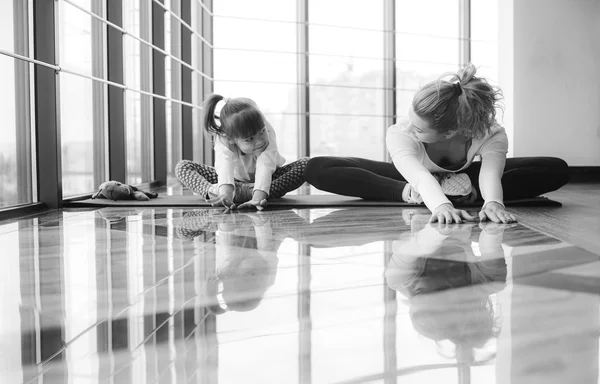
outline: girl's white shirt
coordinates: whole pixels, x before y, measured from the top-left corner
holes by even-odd
[[[229,184],[234,185],[234,180],[241,181],[247,183],[254,183],[254,190],[261,190],[269,195],[272,179],[272,175],[276,169],[284,164],[286,160],[279,152],[276,140],[276,135],[274,130],[270,123],[265,120],[265,126],[269,140],[269,144],[266,149],[257,156],[250,154],[245,154],[241,152],[237,145],[229,143],[227,139],[223,137],[217,137],[215,141],[215,167],[218,177],[218,187],[225,184]]]
[[[410,121],[407,117],[401,119],[394,125],[388,128],[386,138],[386,145],[394,164],[400,173],[422,198],[425,204],[432,212],[439,206],[450,202],[443,192],[437,180],[433,177],[431,173],[460,173],[470,166],[476,156],[480,156],[482,163],[479,178],[479,185],[485,205],[493,200],[503,205],[503,193],[500,181],[504,170],[508,148],[508,139],[504,128],[496,122],[492,125],[490,132],[480,139],[473,139],[467,154],[466,162],[459,170],[448,170],[437,165],[428,156],[424,144],[416,139],[409,130]]]

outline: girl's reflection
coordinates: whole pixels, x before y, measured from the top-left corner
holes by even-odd
[[[507,270],[502,243],[504,230],[517,224],[498,224],[491,222],[443,225],[427,223],[428,215],[415,215],[410,217],[411,231],[400,234],[400,239],[393,242],[392,255],[385,272],[386,279],[390,288],[398,291],[409,300],[409,314],[414,327],[421,334],[439,343],[446,340],[454,343],[456,357],[463,361],[473,361],[473,350],[484,347],[487,342],[499,333],[499,322],[490,295],[498,292],[504,288],[507,274]]]
[[[176,230],[178,237],[186,239],[193,239],[201,235],[207,235],[205,239],[214,238],[214,247],[208,247],[204,257],[214,257],[214,268],[206,287],[210,309],[217,313],[223,313],[227,311],[250,311],[258,306],[267,290],[274,284],[278,265],[278,249],[288,235],[286,222],[303,220],[291,210],[274,216],[268,212],[239,212],[231,214],[216,214],[216,210],[195,210],[184,215]]]

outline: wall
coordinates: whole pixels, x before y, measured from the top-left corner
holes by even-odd
[[[564,158],[571,166],[600,166],[600,0],[504,0],[499,2],[499,81],[505,92],[507,112],[503,120],[511,136],[511,154],[515,156],[534,156],[549,155]]]

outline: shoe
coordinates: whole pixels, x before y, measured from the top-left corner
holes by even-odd
[[[402,198],[405,202],[413,204],[423,204],[423,200],[419,193],[417,193],[412,185],[408,184],[407,183],[405,187],[403,190],[402,194]]]
[[[446,173],[444,174],[433,174],[433,175],[439,183],[443,193],[447,196],[450,201],[460,203],[469,203],[474,202],[477,198],[477,194],[471,183],[470,178],[465,173]],[[419,193],[415,191],[413,187],[409,184],[407,184],[403,191],[402,197],[405,202],[416,204],[422,204],[423,200]]]
[[[443,193],[447,196],[467,196],[472,193],[473,188],[470,179],[467,174],[463,173],[447,173],[443,174],[435,174],[434,176],[440,184]]]

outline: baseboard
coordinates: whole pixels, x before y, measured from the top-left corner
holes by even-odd
[[[29,204],[26,204],[11,206],[3,208],[0,208],[0,224],[3,224],[4,222],[18,218],[22,218],[32,214],[38,214],[43,211],[47,210],[47,206],[43,203],[33,203]]]
[[[570,182],[600,182],[600,166],[569,166]]]

